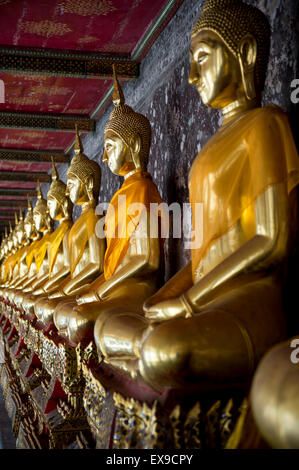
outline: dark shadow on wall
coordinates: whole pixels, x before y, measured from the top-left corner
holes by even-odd
[[[0,390],[0,450],[3,449],[16,449],[16,440],[14,436],[11,428],[12,424],[10,420],[5,407],[4,400],[2,392],[2,390]]]

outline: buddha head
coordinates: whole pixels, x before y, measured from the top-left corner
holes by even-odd
[[[23,245],[23,244],[26,239],[26,235],[24,226],[24,222],[22,210],[20,209],[19,217],[19,221],[15,229],[16,233],[16,236],[18,240],[18,244],[19,246]]]
[[[239,0],[205,0],[201,15],[194,25],[191,35],[191,45],[190,49],[191,63],[189,83],[196,86],[204,104],[211,107],[222,109],[237,100],[246,102],[253,101],[259,102],[261,92],[264,86],[270,49],[270,37],[271,33],[268,21],[264,14],[258,9]]]
[[[27,195],[28,205],[28,210],[26,216],[24,220],[24,228],[27,239],[27,240],[34,239],[36,236],[36,229],[34,224],[33,215],[33,210],[31,202],[28,196]]]
[[[43,197],[39,181],[38,182],[37,201],[35,206],[33,210],[33,218],[35,227],[38,233],[39,232],[43,232],[49,229],[49,221],[50,217],[49,216],[47,202]]]
[[[17,213],[15,211],[15,226],[13,232],[12,231],[13,246],[15,249],[18,248],[19,244],[17,234],[17,227],[19,222],[18,219]]]
[[[3,253],[5,257],[7,256],[8,252],[8,230],[6,225],[5,228],[3,244]]]
[[[98,201],[101,179],[101,173],[100,166],[94,161],[88,158],[83,152],[83,146],[78,131],[78,127],[76,126],[75,155],[72,160],[67,172],[67,184],[66,195],[70,197],[71,202],[77,205],[82,205],[88,202]]]
[[[112,112],[109,120],[105,127],[104,148],[103,161],[107,163],[111,171],[115,174],[124,176],[128,173],[134,170],[146,171],[147,167],[150,146],[151,134],[151,128],[149,120],[141,114],[135,112],[130,106],[126,105],[122,90],[116,76],[115,66],[113,66],[114,81],[113,102],[115,107]]]
[[[7,239],[8,253],[8,254],[12,251],[13,245],[13,231],[11,223],[11,221],[9,221],[9,234]]]
[[[59,179],[58,175],[53,158],[52,159],[52,182],[49,190],[47,194],[47,204],[50,217],[54,220],[59,220],[71,217],[72,211],[72,204],[69,198],[65,195],[66,189],[66,185]]]

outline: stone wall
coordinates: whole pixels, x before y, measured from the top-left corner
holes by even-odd
[[[141,64],[141,73],[138,79],[125,84],[123,88],[127,103],[137,111],[146,115],[152,124],[152,144],[148,168],[161,193],[163,200],[169,204],[173,202],[188,203],[188,174],[192,161],[205,143],[216,131],[220,123],[220,113],[203,106],[196,90],[188,84],[189,62],[189,37],[192,26],[201,11],[202,0],[185,0],[177,13],[158,38]],[[298,0],[252,0],[248,2],[256,5],[269,17],[273,32],[270,62],[264,97],[264,103],[274,102],[289,113],[294,131],[296,106],[290,101],[291,81],[298,76],[298,22],[296,23]],[[96,131],[82,138],[86,155],[100,162],[102,170],[102,182],[100,196],[100,201],[109,201],[116,190],[120,187],[121,179],[111,173],[104,163],[100,161],[102,155],[104,126],[110,116],[112,105],[96,123]],[[165,246],[166,278],[168,278],[187,262],[190,253],[185,248],[183,239],[169,239]],[[62,178],[65,182],[66,165],[62,165],[59,170]],[[185,235],[190,231],[190,218],[184,223]],[[78,208],[75,208],[74,219],[78,216]]]

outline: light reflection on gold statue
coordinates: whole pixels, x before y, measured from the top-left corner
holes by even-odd
[[[23,224],[19,227],[18,234],[21,240],[25,239],[24,247],[24,251],[21,255],[19,260],[20,266],[19,277],[13,285],[13,288],[9,289],[5,297],[10,300],[11,304],[14,304],[15,295],[21,290],[25,282],[27,282],[29,272],[27,262],[27,253],[30,248],[32,243],[37,239],[37,234],[34,223],[33,218],[33,210],[31,202],[28,197],[28,210],[25,218]]]
[[[86,341],[92,337],[94,323],[98,316],[110,317],[126,307],[139,311],[145,299],[157,290],[157,281],[160,265],[160,242],[158,237],[154,238],[150,236],[150,221],[147,215],[151,203],[162,203],[159,193],[150,176],[146,171],[150,145],[151,131],[150,124],[146,117],[133,111],[126,103],[114,70],[114,89],[113,100],[115,107],[105,128],[104,154],[103,161],[107,163],[111,171],[115,174],[124,176],[124,183],[111,200],[106,217],[106,227],[107,247],[104,264],[104,274],[96,281],[92,285],[88,291],[77,300],[79,305],[75,302],[67,304],[55,312],[54,321],[58,331],[74,343]],[[136,208],[130,216],[126,209],[136,203],[143,205],[144,210],[135,215]],[[119,204],[121,195],[126,198],[126,203]],[[114,237],[114,227],[119,235]]]
[[[204,5],[201,16],[194,26],[191,38],[191,58],[190,83],[196,87],[205,105],[221,109],[224,118],[222,126],[196,157],[189,175],[190,202],[193,211],[196,203],[203,203],[203,227],[192,227],[195,232],[203,229],[203,242],[200,248],[191,250],[192,262],[172,278],[144,304],[145,318],[130,313],[108,317],[100,316],[96,322],[94,335],[100,357],[136,378],[138,370],[145,381],[155,389],[161,390],[165,387],[183,387],[196,384],[210,388],[248,383],[260,358],[269,347],[285,337],[285,324],[282,305],[282,267],[288,254],[296,224],[296,204],[294,188],[299,182],[299,161],[287,119],[283,112],[275,106],[260,107],[260,97],[264,82],[269,53],[270,31],[267,19],[260,11],[237,0],[207,0]]]
[[[71,202],[82,207],[82,212],[80,216],[72,226],[68,235],[68,242],[67,247],[69,259],[66,264],[69,268],[70,273],[48,297],[48,300],[44,300],[35,304],[35,313],[38,319],[47,326],[53,325],[53,315],[56,307],[59,312],[65,303],[70,302],[81,292],[85,292],[88,288],[90,284],[103,270],[103,263],[105,248],[105,240],[98,238],[95,232],[95,227],[100,218],[95,213],[95,208],[99,193],[100,187],[101,174],[99,165],[84,154],[82,144],[76,127],[75,155],[73,158],[67,174],[67,184],[66,195],[70,198]],[[60,263],[64,262],[62,257]]]
[[[23,308],[27,314],[34,314],[34,306],[37,301],[47,300],[46,294],[57,289],[63,280],[69,273],[70,269],[69,265],[68,240],[68,235],[71,224],[72,204],[69,199],[65,195],[66,184],[59,180],[57,171],[52,158],[52,182],[49,190],[47,194],[47,211],[51,220],[56,220],[60,221],[59,227],[52,233],[46,241],[43,250],[47,249],[47,264],[45,267],[45,275],[44,279],[34,290],[30,295],[23,299]]]
[[[28,279],[22,286],[22,290],[19,294],[15,295],[15,302],[18,307],[24,309],[27,313],[27,307],[30,307],[32,303],[31,295],[34,295],[48,278],[49,274],[49,259],[47,254],[48,242],[50,239],[51,234],[53,230],[53,225],[47,207],[47,202],[43,197],[42,191],[39,182],[38,183],[37,201],[33,211],[33,219],[36,230],[40,235],[40,238],[31,245],[30,249],[34,248],[31,253],[32,257],[34,257],[34,268],[32,276],[30,274],[30,267],[28,266],[29,271],[28,274]],[[26,256],[28,265],[28,249]],[[31,259],[31,264],[33,264],[33,259]]]
[[[262,360],[258,367],[254,377],[251,392],[251,398],[253,414],[260,431],[265,439],[273,448],[282,449],[299,449],[299,341],[299,335],[285,342],[275,346]]]

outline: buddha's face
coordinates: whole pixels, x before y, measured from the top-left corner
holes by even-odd
[[[52,196],[48,196],[47,201],[47,205],[51,219],[55,220],[57,217],[61,215],[61,205],[58,201],[57,199]]]
[[[68,196],[73,204],[76,204],[82,200],[85,201],[86,197],[83,184],[82,183],[79,179],[72,175],[67,176],[66,192],[66,196]]]
[[[15,230],[12,237],[13,241],[13,245],[15,249],[18,245],[18,240],[17,235]]]
[[[31,236],[33,231],[33,220],[32,213],[30,213],[25,217],[24,222],[24,228],[26,236],[28,239],[32,237]]]
[[[24,237],[24,231],[22,229],[18,229],[16,233],[17,238],[19,246],[20,245],[23,243]]]
[[[45,218],[45,214],[42,213],[38,211],[34,211],[33,214],[33,218],[35,227],[37,231],[43,231],[45,228],[46,223]]]
[[[222,108],[236,100],[239,87],[242,82],[240,68],[239,64],[236,58],[216,33],[207,30],[200,32],[196,35],[192,37],[190,51],[191,65],[189,79],[189,83],[196,87],[205,105],[217,108]]]
[[[131,154],[129,148],[121,138],[111,131],[107,131],[105,134],[104,147],[105,153],[104,151],[103,161],[107,163],[109,168],[112,173],[119,175],[124,175],[133,169],[134,169],[134,165],[132,161]]]
[[[9,253],[12,249],[13,245],[13,241],[11,237],[10,236],[7,243],[8,247],[8,251]]]

